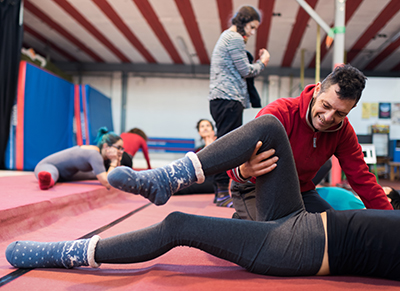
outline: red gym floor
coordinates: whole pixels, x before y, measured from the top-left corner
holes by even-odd
[[[49,241],[70,240],[97,233],[103,238],[148,226],[160,221],[169,213],[176,210],[194,214],[224,217],[230,218],[234,209],[219,208],[212,203],[213,195],[201,195],[173,196],[166,205],[159,207],[153,205],[141,197],[112,190],[108,191],[96,181],[89,181],[70,183],[60,183],[48,191],[40,191],[32,173],[24,176],[1,177],[0,212],[0,287],[4,290],[158,290],[282,290],[393,290],[400,289],[400,282],[372,278],[343,276],[339,277],[330,276],[322,277],[277,277],[256,275],[248,272],[234,264],[221,260],[198,250],[185,247],[176,248],[167,254],[149,262],[125,265],[115,265],[103,264],[99,269],[83,268],[69,269],[35,269],[25,273],[10,266],[5,259],[4,251],[9,243],[15,240],[28,240]]]

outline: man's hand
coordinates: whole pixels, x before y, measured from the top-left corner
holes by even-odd
[[[259,141],[256,146],[254,151],[252,155],[248,161],[239,167],[241,176],[247,179],[251,177],[255,177],[263,175],[268,173],[275,169],[277,165],[276,162],[280,159],[276,156],[272,157],[275,152],[274,148],[259,154],[256,154],[262,145],[262,141]]]

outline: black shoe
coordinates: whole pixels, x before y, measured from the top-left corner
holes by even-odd
[[[237,212],[234,212],[232,216],[232,219],[241,219],[241,218]]]

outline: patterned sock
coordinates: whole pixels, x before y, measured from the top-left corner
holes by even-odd
[[[6,260],[13,266],[19,268],[50,268],[59,267],[70,268],[84,266],[98,267],[100,265],[95,262],[94,257],[95,248],[100,237],[96,235],[89,239],[84,239],[72,241],[54,242],[17,241],[10,244],[6,250]]]
[[[146,198],[156,205],[162,205],[166,203],[172,194],[195,183],[204,183],[204,175],[201,166],[201,164],[196,154],[188,152],[185,157],[163,167],[155,169],[143,171],[135,171],[128,167],[119,167],[113,170],[108,176],[108,181],[110,185],[120,190],[134,194],[139,194]]]
[[[46,190],[50,188],[54,185],[54,181],[50,173],[45,171],[42,171],[38,173],[38,176],[39,186],[41,190]]]
[[[232,208],[233,206],[233,202],[232,198],[228,195],[224,197],[218,197],[217,200],[216,205],[219,207],[225,207]]]

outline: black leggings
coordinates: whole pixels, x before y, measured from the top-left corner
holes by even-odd
[[[325,241],[322,221],[319,214],[306,213],[300,193],[298,180],[289,142],[284,129],[280,122],[271,115],[264,115],[222,137],[197,154],[206,176],[215,174],[237,166],[248,160],[252,154],[258,140],[263,142],[260,152],[274,147],[279,158],[277,168],[270,173],[257,178],[256,190],[257,208],[257,221],[247,221],[198,216],[175,212],[169,215],[161,222],[145,229],[101,240],[96,248],[95,259],[97,263],[131,263],[151,260],[178,246],[188,246],[197,248],[218,257],[235,263],[254,273],[289,276],[298,275],[315,275],[321,266]]]
[[[384,210],[369,209],[365,210],[353,210],[341,211],[327,210],[328,250],[330,270],[332,275],[358,275],[380,277],[396,280],[400,280],[400,236],[398,230],[400,219],[400,210]]]

